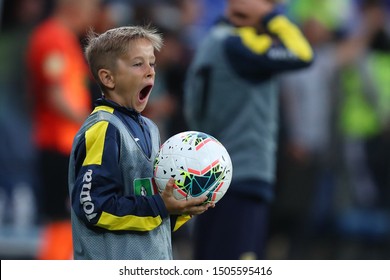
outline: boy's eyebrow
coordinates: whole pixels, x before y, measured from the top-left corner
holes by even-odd
[[[137,57],[133,57],[129,58],[132,60],[137,59],[144,59],[144,56],[135,56]],[[157,58],[153,55],[153,56],[148,57],[151,59],[155,59]]]

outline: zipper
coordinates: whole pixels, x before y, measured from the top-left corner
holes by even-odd
[[[144,141],[146,147],[146,151],[149,158],[151,154],[151,143],[148,141],[145,140],[148,139],[149,135],[146,135],[145,123],[144,122],[142,119],[140,114],[138,114],[134,117],[136,117],[136,121],[139,126],[140,126],[144,140]],[[142,139],[138,140],[141,141],[141,140]]]

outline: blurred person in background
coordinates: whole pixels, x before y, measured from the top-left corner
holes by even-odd
[[[284,130],[281,134],[281,142],[276,201],[273,208],[273,230],[284,233],[287,240],[278,238],[278,234],[274,234],[272,243],[279,247],[283,240],[288,242],[285,250],[272,250],[274,254],[286,250],[285,255],[279,255],[278,258],[303,259],[334,258],[334,246],[329,246],[330,237],[334,228],[332,224],[337,211],[336,206],[336,187],[340,182],[342,163],[340,140],[340,133],[337,126],[338,104],[343,95],[338,86],[338,75],[341,68],[351,64],[366,53],[373,37],[382,24],[379,18],[368,12],[363,13],[353,30],[349,30],[349,21],[352,17],[353,5],[352,1],[335,1],[319,0],[314,2],[309,0],[296,0],[290,11],[291,16],[298,22],[316,53],[316,61],[311,67],[283,75],[281,80],[282,86],[282,120]]]
[[[390,70],[389,10],[385,0],[361,0],[356,2],[359,8],[357,16],[369,28],[374,27],[368,47],[364,53],[340,69],[340,103],[338,121],[338,127],[341,132],[346,186],[344,194],[345,202],[338,216],[337,225],[338,232],[342,240],[340,254],[342,258],[361,258],[388,259],[390,243],[388,237],[390,233],[389,213],[390,189],[389,179],[390,139],[389,135],[390,113],[390,89],[389,85],[390,75]]]
[[[216,207],[195,220],[194,231],[194,259],[264,259],[269,221],[269,206],[274,197],[274,190],[277,144],[278,120],[278,84],[276,78],[278,74],[284,71],[307,67],[313,62],[313,52],[309,44],[298,28],[285,16],[279,10],[278,1],[260,0],[228,0],[225,12],[226,18],[213,27],[199,47],[188,73],[185,90],[185,112],[190,129],[202,131],[216,137],[227,149],[232,159],[234,174],[232,182],[228,191]]]
[[[382,200],[388,198],[388,181],[387,164],[383,161],[389,148],[386,144],[386,138],[388,133],[390,117],[389,102],[390,91],[388,86],[389,70],[388,72],[390,44],[389,34],[386,34],[386,18],[388,14],[385,8],[385,0],[360,0],[359,4],[361,20],[367,27],[374,26],[366,51],[341,69],[340,74],[340,89],[342,93],[340,117],[340,127],[343,134],[345,157],[350,182],[354,190],[354,199],[358,205],[370,207],[377,203],[384,205],[388,203]]]
[[[29,73],[29,80],[34,107],[33,116],[33,136],[38,152],[38,164],[39,180],[41,189],[39,199],[44,227],[42,234],[37,259],[68,259],[72,257],[72,243],[68,191],[68,161],[74,136],[89,113],[91,108],[90,94],[88,88],[88,81],[89,75],[79,39],[93,23],[99,7],[99,0],[57,0],[49,17],[36,28],[31,35],[27,52],[27,61]]]

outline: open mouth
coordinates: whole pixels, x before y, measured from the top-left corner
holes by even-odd
[[[150,93],[152,89],[153,86],[151,85],[147,85],[149,86],[146,86],[140,91],[139,96],[139,100],[142,101],[146,99]]]

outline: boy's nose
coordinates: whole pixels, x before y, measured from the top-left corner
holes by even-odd
[[[155,71],[154,67],[150,66],[149,65],[146,76],[149,78],[150,78],[154,77],[155,73]]]

